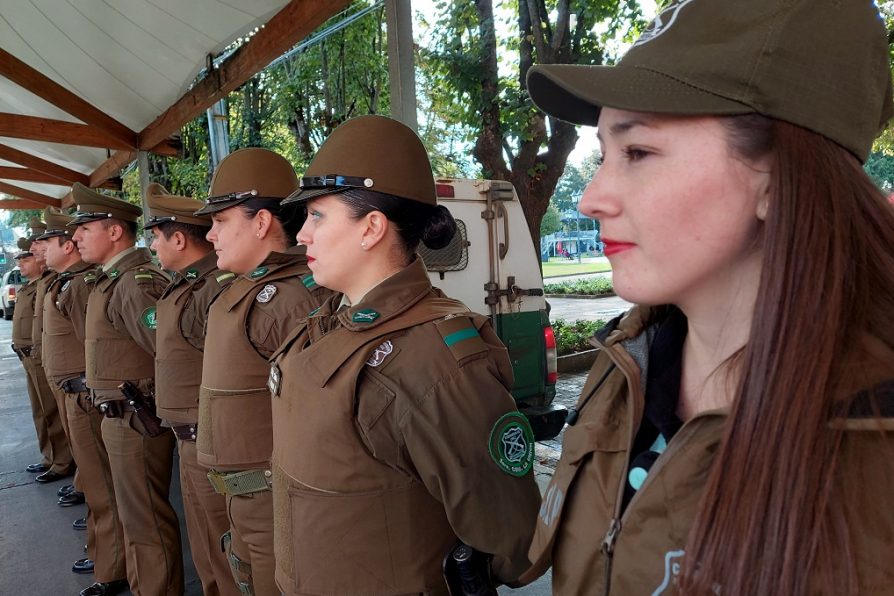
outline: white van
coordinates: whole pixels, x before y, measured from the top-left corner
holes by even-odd
[[[496,331],[510,352],[515,378],[512,393],[520,409],[530,419],[537,441],[555,437],[564,425],[567,410],[552,405],[557,377],[556,343],[548,317],[539,262],[519,200],[511,183],[503,181],[456,179],[437,179],[436,183],[439,202],[450,210],[458,224],[458,233],[447,247],[434,251],[421,245],[420,251],[432,282],[449,296],[462,301],[472,310],[490,316]]]

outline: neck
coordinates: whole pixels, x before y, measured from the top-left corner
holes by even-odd
[[[103,260],[101,264],[104,265],[108,263],[121,253],[135,246],[133,243],[119,243],[114,244],[107,255]]]
[[[171,269],[178,271],[182,270],[195,264],[209,254],[212,250],[211,248],[203,249],[195,247],[189,247],[184,250],[178,263]]]
[[[344,293],[348,298],[352,304],[356,304],[373,288],[382,282],[403,269],[403,267],[397,266],[387,259],[384,259],[375,264],[364,265],[358,268],[358,276],[353,280],[350,288],[345,289]]]
[[[66,271],[81,262],[80,256],[77,254],[77,250],[70,255],[68,257],[56,270],[60,272]]]

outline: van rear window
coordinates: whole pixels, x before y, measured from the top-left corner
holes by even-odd
[[[457,271],[464,270],[468,265],[468,249],[469,243],[467,237],[466,225],[462,220],[456,219],[457,232],[446,247],[436,250],[431,249],[421,244],[418,251],[428,271],[436,272]]]

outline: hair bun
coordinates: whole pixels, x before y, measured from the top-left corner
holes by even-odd
[[[424,245],[430,249],[437,250],[446,247],[454,237],[457,227],[455,220],[449,210],[444,205],[438,205],[435,209],[427,223],[421,239]]]

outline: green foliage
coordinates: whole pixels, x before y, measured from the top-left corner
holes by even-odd
[[[36,209],[31,209],[27,210],[13,210],[7,211],[10,215],[6,225],[11,228],[16,227],[23,226],[27,228],[29,225],[32,217],[42,217],[42,210]]]
[[[863,167],[880,189],[888,193],[894,192],[894,154],[886,152],[872,152]]]
[[[570,323],[563,320],[556,320],[552,322],[552,327],[556,338],[557,348],[557,354],[560,356],[592,349],[594,347],[588,342],[595,333],[606,325],[606,321],[602,320],[591,321],[583,320],[578,320]]]
[[[546,236],[555,233],[561,229],[561,217],[557,208],[551,204],[548,208],[542,220],[541,219],[540,230],[541,236]]]
[[[613,286],[612,279],[607,277],[595,277],[597,278],[582,279],[568,282],[545,284],[544,288],[545,294],[562,295],[608,295],[613,294]]]

